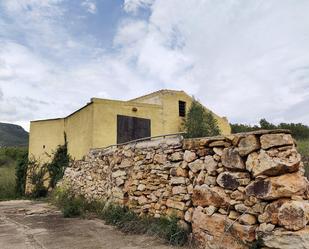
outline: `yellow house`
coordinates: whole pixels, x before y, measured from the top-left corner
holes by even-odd
[[[64,118],[32,121],[30,127],[29,156],[35,158],[41,162],[46,162],[50,160],[50,155],[60,144],[64,144],[64,133],[68,142],[68,151],[72,158],[76,159],[80,159],[88,153],[89,149],[103,147],[114,144],[125,142],[143,137],[156,136],[181,132],[183,129],[182,125],[187,111],[191,104],[193,99],[183,91],[165,90],[161,90],[156,92],[127,101],[123,101],[92,98],[88,104],[75,112]],[[229,134],[231,129],[227,119],[214,114],[222,133]]]

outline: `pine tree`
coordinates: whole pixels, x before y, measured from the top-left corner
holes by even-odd
[[[194,99],[189,109],[185,122],[186,135],[184,135],[188,138],[192,138],[210,136],[214,136],[220,134],[220,130],[218,126],[217,122],[212,113],[212,112],[206,110],[198,101]]]

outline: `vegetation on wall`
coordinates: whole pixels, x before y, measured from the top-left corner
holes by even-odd
[[[47,165],[48,172],[50,177],[50,182],[49,187],[54,188],[59,180],[61,180],[64,174],[65,169],[69,166],[70,158],[68,154],[66,135],[65,137],[65,141],[64,145],[60,145],[56,148],[58,149],[53,153],[53,157],[52,161],[48,164]]]
[[[141,217],[131,211],[127,207],[117,206],[119,205],[105,204],[104,202],[94,201],[90,202],[81,196],[76,196],[69,190],[65,188],[61,188],[57,187],[53,192],[51,200],[54,204],[60,208],[63,213],[64,217],[75,217],[80,216],[84,217],[88,215],[95,215],[104,220],[108,224],[116,226],[122,231],[126,233],[137,234],[146,234],[159,236],[164,239],[169,243],[173,245],[184,245],[188,240],[190,232],[190,229],[185,229],[178,224],[179,219],[174,216],[170,217],[155,218],[148,216]]]
[[[28,161],[28,175],[29,181],[32,186],[31,197],[36,198],[43,197],[47,196],[48,190],[55,188],[58,181],[62,179],[66,168],[69,166],[70,158],[68,154],[66,136],[65,137],[65,142],[63,145],[59,145],[56,150],[52,153],[51,157],[51,161],[48,163],[42,164],[34,158]]]
[[[188,138],[192,138],[201,137],[220,135],[220,130],[216,120],[212,112],[206,110],[198,101],[194,99],[187,113],[184,125],[186,130],[186,135],[184,135]]]

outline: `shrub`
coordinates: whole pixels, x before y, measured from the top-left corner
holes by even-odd
[[[185,230],[178,225],[179,219],[175,217],[165,218],[156,218],[148,216],[140,217],[126,207],[110,204],[106,204],[102,201],[95,201],[89,202],[82,196],[74,197],[73,193],[66,187],[59,188],[58,186],[53,192],[51,200],[54,204],[60,208],[63,213],[64,217],[73,217],[80,216],[84,217],[90,213],[95,213],[98,217],[103,219],[106,223],[118,227],[122,232],[137,234],[146,233],[150,235],[155,235],[163,238],[173,245],[183,245],[187,242],[190,231]]]
[[[30,195],[29,196],[33,198],[45,197],[47,195],[48,191],[48,190],[45,184],[48,176],[47,173],[48,172],[46,164],[41,165],[39,162],[34,159],[32,159],[28,161],[28,168],[27,172],[30,182],[30,183],[33,187],[33,188]]]
[[[217,123],[216,119],[214,117],[212,112],[206,110],[205,107],[200,104],[197,100],[193,100],[186,117],[185,124],[184,124],[186,131],[186,135],[184,135],[188,138],[191,138],[220,135],[220,130]]]
[[[16,187],[15,187],[17,195],[22,196],[25,194],[26,180],[27,176],[28,162],[28,153],[24,153],[22,156],[21,154],[17,161],[15,169],[16,183]]]
[[[67,147],[67,143],[65,138],[65,144],[63,145],[59,145],[56,150],[53,154],[53,158],[51,162],[47,164],[47,168],[49,173],[50,179],[50,187],[53,188],[56,186],[57,182],[63,178],[64,172],[65,170],[69,165],[70,158],[68,154]]]

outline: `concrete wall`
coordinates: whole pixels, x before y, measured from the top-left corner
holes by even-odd
[[[50,156],[57,146],[64,143],[64,123],[65,123],[64,119],[55,119],[53,120],[37,121],[31,122],[30,126],[29,147],[29,158],[33,157],[43,163],[51,160]]]
[[[307,225],[309,221],[309,183],[304,174],[304,168],[292,137],[285,129],[275,131],[261,131],[206,138],[183,140],[179,138],[173,138],[141,142],[104,150],[92,150],[84,160],[73,162],[70,168],[66,170],[64,178],[60,186],[71,189],[76,196],[81,195],[90,200],[106,200],[126,206],[138,213],[150,215],[157,217],[175,214],[182,219],[182,225],[192,226],[194,238],[205,248],[240,249],[248,249],[259,237],[264,243],[264,248],[298,249],[303,248],[309,248],[309,229]]]
[[[95,128],[94,123],[94,104],[90,104],[71,115],[65,118],[65,131],[67,136],[68,146],[68,151],[73,159],[80,159],[88,153],[89,149],[93,147],[93,141],[94,137],[93,136]]]

